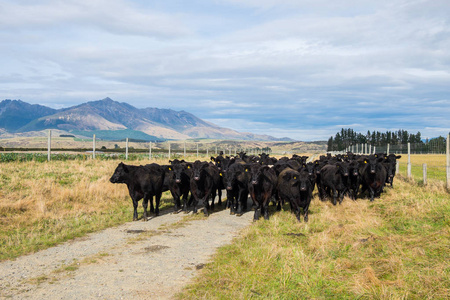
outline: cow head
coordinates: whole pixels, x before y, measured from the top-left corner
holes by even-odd
[[[121,162],[116,168],[113,174],[110,179],[110,182],[113,183],[124,183],[127,176],[129,172],[128,166],[124,164]]]
[[[254,164],[250,166],[249,170],[251,174],[251,181],[250,181],[252,185],[257,185],[263,177],[265,171],[270,169],[270,167],[266,165],[263,166],[258,164]]]
[[[191,175],[195,181],[199,181],[202,176],[202,174],[209,165],[210,164],[206,162],[202,162],[198,160],[193,163],[188,165],[192,167],[192,173]]]
[[[169,176],[177,183],[181,183],[182,177],[185,172],[185,165],[181,163],[180,163],[169,166],[167,166],[166,169],[169,172]]]
[[[346,162],[337,162],[336,165],[338,169],[340,174],[345,177],[348,177],[349,175],[349,164]]]

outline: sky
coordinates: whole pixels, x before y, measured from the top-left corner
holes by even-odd
[[[358,132],[406,129],[412,133],[421,132],[423,138],[447,135],[450,130],[450,1],[446,0],[222,0],[167,0],[163,1],[121,0],[70,0],[62,1],[0,0],[0,99],[18,99],[30,103],[62,108],[109,97],[116,101],[128,103],[138,108],[153,107],[187,111],[207,121],[236,130],[306,141],[325,140],[343,128],[352,128]]]

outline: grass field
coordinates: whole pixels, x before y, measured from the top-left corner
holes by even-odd
[[[448,299],[450,295],[450,207],[449,194],[440,186],[421,187],[402,180],[396,180],[394,189],[388,188],[381,198],[371,203],[364,198],[355,202],[346,198],[342,204],[335,207],[329,202],[321,202],[316,197],[311,205],[309,223],[298,223],[289,211],[276,212],[269,221],[260,220],[246,230],[231,245],[221,248],[194,283],[178,296],[179,299]]]
[[[0,260],[10,259],[28,253],[47,248],[62,242],[85,234],[132,220],[132,206],[126,185],[109,183],[109,179],[119,161],[87,160],[89,161],[55,161],[42,163],[36,162],[17,162],[0,164]],[[161,203],[161,209],[172,204],[170,193],[166,192],[163,196]],[[129,164],[145,164],[151,161],[136,161]],[[142,215],[142,208],[140,204],[139,214]]]
[[[435,181],[441,181],[445,182],[446,178],[446,154],[415,154],[411,156],[411,171],[413,180],[419,183],[423,183],[423,164],[426,163],[427,165],[427,176],[428,180]],[[407,155],[402,155],[402,158],[400,160],[400,174],[406,177],[407,175]]]
[[[260,220],[248,228],[231,245],[221,248],[215,257],[201,272],[195,283],[189,286],[179,299],[246,299],[250,298],[295,299],[301,298],[314,299],[404,299],[448,299],[450,295],[450,197],[441,180],[431,180],[426,187],[404,178],[406,172],[400,168],[400,178],[396,178],[393,189],[386,187],[386,192],[372,203],[364,199],[354,202],[346,198],[342,204],[335,207],[328,202],[321,202],[315,197],[311,205],[309,223],[298,223],[287,207],[280,213],[272,212],[270,221]],[[125,184],[110,184],[109,179],[119,161],[85,160],[87,161],[17,162],[0,164],[0,260],[11,259],[24,254],[44,249],[70,239],[132,220],[132,205]],[[419,155],[411,159],[413,163],[421,165],[423,159],[430,166],[445,165],[445,157]],[[172,206],[172,198],[166,193],[163,197],[162,208]],[[147,164],[149,160],[128,162],[132,164]],[[445,178],[445,174],[439,171],[435,178]],[[154,161],[163,165],[168,161]],[[402,157],[402,165],[407,157]],[[138,211],[142,215],[141,204]]]

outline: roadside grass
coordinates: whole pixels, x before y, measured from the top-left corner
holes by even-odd
[[[95,231],[125,223],[132,220],[132,203],[125,184],[113,184],[108,181],[119,161],[87,160],[89,161],[54,161],[42,163],[36,162],[20,162],[2,163],[0,167],[0,260],[12,259],[16,257],[50,247],[73,238],[82,236]],[[168,191],[163,196],[160,207],[164,209],[172,205],[172,197]],[[126,163],[138,165],[153,162],[161,164],[168,163],[165,161],[130,161]],[[141,217],[143,212],[140,200],[138,212]]]
[[[178,295],[178,299],[384,299],[450,299],[450,197],[442,185],[420,186],[396,178],[393,189],[387,188],[380,198],[371,203],[366,199],[359,199],[355,202],[345,197],[343,204],[335,207],[329,202],[321,202],[316,196],[311,205],[309,223],[298,223],[286,205],[284,211],[272,214],[269,221],[260,220],[248,228],[230,245],[221,248],[190,286]]]

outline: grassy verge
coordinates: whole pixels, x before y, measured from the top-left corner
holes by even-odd
[[[178,299],[247,299],[251,298],[272,299],[404,299],[448,299],[450,295],[450,221],[450,207],[449,196],[441,186],[420,187],[398,179],[393,190],[388,188],[381,198],[371,203],[365,199],[354,202],[346,198],[342,204],[334,207],[328,202],[320,202],[316,197],[311,204],[310,223],[297,223],[294,216],[288,211],[276,212],[269,221],[260,220],[243,232],[242,236],[231,244],[220,249],[211,262],[201,271],[201,275],[182,294],[178,295]]]
[[[118,163],[113,161],[89,160],[87,161],[56,161],[41,163],[35,161],[3,163],[0,168],[0,260],[11,259],[22,255],[40,250],[88,233],[121,224],[132,220],[132,206],[126,185],[109,183],[109,179]],[[162,209],[172,205],[172,198],[167,191],[163,196],[161,204]],[[149,163],[147,161],[129,162],[137,165]],[[138,210],[139,216],[143,214],[141,203]],[[164,164],[163,160],[157,163]]]

